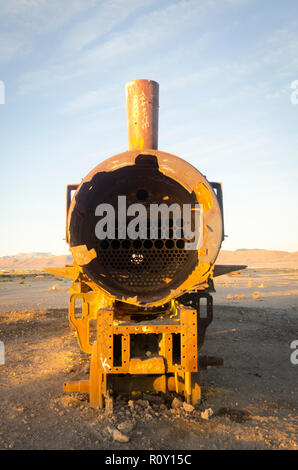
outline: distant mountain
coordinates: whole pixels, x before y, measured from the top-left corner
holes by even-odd
[[[44,257],[51,257],[55,256],[51,253],[49,252],[34,252],[30,253],[19,253],[15,255],[11,256],[5,256],[1,258],[0,259],[8,259],[12,258],[25,259],[37,258]]]
[[[257,249],[243,249],[239,250],[233,251],[222,250],[219,255],[218,259],[216,261],[217,264],[235,264],[237,265],[244,264],[252,268],[256,267],[265,268],[298,268],[298,252],[290,252],[273,250]]]
[[[258,267],[263,268],[298,268],[298,252],[277,251],[260,249],[243,249],[234,251],[222,250],[215,264],[227,264],[246,265],[252,268]],[[39,252],[37,253],[20,253],[16,255],[0,257],[0,270],[41,270],[47,267],[63,267],[67,264],[71,264],[73,261],[72,255],[63,255],[57,256],[47,252]]]
[[[20,253],[16,255],[12,256],[8,256],[0,257],[0,270],[41,270],[47,267],[63,267],[67,264],[71,264],[73,261],[72,255],[59,255],[57,256],[50,253],[45,252],[39,252],[37,253]]]
[[[237,251],[235,252],[244,251],[264,251],[264,250],[256,248],[252,249],[241,248],[234,251]]]

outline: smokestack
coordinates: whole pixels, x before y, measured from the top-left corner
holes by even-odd
[[[127,123],[128,127],[128,132],[129,150],[156,149],[158,148],[158,125],[159,103],[159,84],[154,81],[142,79],[143,80],[135,80],[131,81],[126,84]]]

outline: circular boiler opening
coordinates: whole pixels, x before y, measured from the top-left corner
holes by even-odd
[[[134,165],[128,166],[109,172],[97,172],[91,180],[84,182],[77,194],[69,222],[70,243],[71,247],[85,245],[88,250],[95,249],[96,257],[83,267],[83,271],[95,282],[119,299],[137,296],[139,301],[143,303],[161,299],[185,281],[198,262],[197,251],[185,249],[186,238],[183,229],[183,204],[192,205],[197,203],[194,193],[190,194],[185,188],[176,181],[159,171],[156,156],[140,155],[136,158]],[[113,208],[112,212],[97,209],[98,207],[107,208],[107,204]],[[114,230],[106,226],[114,220]],[[100,236],[106,238],[98,238],[98,223],[101,228]],[[165,212],[155,209],[163,205]],[[140,205],[144,208],[139,211],[136,205]],[[169,209],[174,204],[176,212]],[[138,218],[141,212],[142,219]]]

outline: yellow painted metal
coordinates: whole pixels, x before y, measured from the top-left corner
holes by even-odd
[[[214,263],[219,252],[223,235],[223,228],[221,212],[217,198],[210,184],[200,172],[187,162],[177,156],[152,148],[143,148],[142,155],[148,155],[155,156],[157,160],[160,172],[171,178],[178,183],[190,193],[194,192],[198,203],[203,205],[204,213],[204,229],[203,244],[197,251],[197,263],[194,269],[190,272],[188,277],[175,289],[170,289],[163,298],[141,302],[138,296],[117,296],[117,300],[126,303],[150,308],[160,306],[192,290],[202,290],[208,288],[208,280],[212,279],[213,275]],[[117,168],[118,169],[134,165],[137,158],[140,154],[140,150],[134,149],[114,156],[102,162],[96,167],[83,179],[76,192],[76,195],[85,184],[89,184],[96,174],[100,174],[112,172]],[[82,272],[84,272],[84,267],[90,258],[89,254],[82,261],[81,250],[87,251],[84,247],[78,250],[79,255],[76,260],[76,252],[72,251],[76,262],[79,265]],[[89,279],[83,280],[95,291],[107,296],[111,295],[103,287],[94,283]],[[70,231],[69,227],[72,213],[75,208],[76,200],[74,196],[70,205],[68,216],[68,238],[70,238]]]
[[[90,380],[80,380],[82,381],[78,381],[68,382],[63,384],[63,391],[66,392],[72,392],[89,393],[90,386]]]
[[[112,306],[98,307],[101,302],[98,294],[93,293],[72,294],[70,301],[70,320],[77,332],[78,341],[81,348],[91,355],[90,380],[64,384],[63,391],[79,391],[83,393],[89,393],[90,406],[94,408],[103,408],[105,399],[107,408],[112,409],[112,399],[109,394],[109,381],[124,390],[131,387],[137,375],[141,378],[136,383],[136,390],[141,387],[146,389],[147,383],[150,390],[165,392],[168,390],[183,393],[187,402],[197,404],[201,396],[198,381],[193,379],[198,374],[197,313],[193,308],[176,304],[172,306],[173,315],[164,317],[160,316],[153,320],[147,320],[136,323],[132,321],[122,321],[114,316],[115,311]],[[149,334],[160,335],[158,355],[149,358],[131,357],[130,344],[132,335],[138,335]],[[121,335],[121,365],[114,365],[114,335]],[[180,334],[181,357],[174,363],[173,357],[173,334]],[[91,344],[89,336],[89,324],[90,320],[96,320],[96,340]],[[81,299],[83,308],[80,318],[76,317],[75,304],[76,299]],[[159,376],[153,381],[147,378],[155,375]],[[128,374],[124,379],[120,374]],[[129,376],[129,384],[125,385],[127,381]]]
[[[192,374],[191,393],[191,403],[194,405],[196,405],[200,403],[201,399],[201,388],[198,382],[198,375],[194,374]]]
[[[99,306],[100,300],[100,295],[93,293],[81,293],[79,294],[71,294],[69,301],[69,320],[71,324],[75,329],[77,334],[78,341],[81,349],[86,353],[91,354],[92,350],[92,345],[90,342],[90,322],[97,319],[97,311]],[[76,308],[76,301],[81,299],[82,305],[81,312],[78,312]]]
[[[98,348],[97,341],[95,341],[92,348],[91,364],[90,369],[89,392],[90,407],[95,408],[103,408],[102,384],[103,380],[103,375],[100,362],[98,356]]]
[[[128,131],[129,149],[158,149],[158,124],[159,102],[159,85],[157,82],[150,80],[134,80],[126,84],[127,119]]]
[[[184,160],[176,156],[158,150],[158,83],[148,80],[135,80],[127,84],[126,90],[129,151],[114,156],[102,162],[83,179],[80,185],[75,185],[76,193],[67,206],[67,237],[74,259],[74,265],[63,268],[46,268],[47,272],[72,279],[73,283],[70,289],[69,314],[69,321],[75,329],[80,348],[91,356],[90,380],[64,384],[63,391],[78,391],[89,393],[90,405],[95,408],[106,406],[110,410],[113,404],[109,391],[110,386],[116,390],[152,390],[164,392],[168,390],[184,394],[187,402],[197,404],[201,398],[201,391],[198,381],[198,365],[197,310],[179,305],[175,299],[190,291],[204,290],[209,286],[208,282],[213,278],[214,263],[219,251],[223,235],[222,215],[216,195],[204,175]],[[87,266],[98,257],[97,249],[81,244],[71,243],[71,222],[80,192],[97,175],[111,172],[135,165],[141,152],[142,156],[154,156],[160,172],[179,184],[191,194],[195,194],[197,202],[203,206],[204,218],[204,235],[202,245],[197,247],[195,265],[177,287],[171,289],[171,278],[165,277],[164,282],[167,287],[159,297],[141,299],[139,295],[114,291],[101,278],[97,284],[89,278]],[[131,335],[159,334],[159,350],[157,356],[148,358],[131,357]],[[170,303],[172,309],[163,317],[161,312],[156,319],[136,322],[130,320],[130,311],[115,304],[127,305],[137,313],[151,311]],[[120,338],[121,364],[115,364],[114,337]],[[180,335],[180,358],[173,357],[174,335]],[[92,323],[95,323],[96,337],[92,338]],[[79,300],[82,304],[81,312],[77,310],[76,304]]]
[[[182,373],[175,372],[174,375],[169,374],[155,375],[127,375],[125,379],[121,376],[115,375],[111,376],[111,380],[113,391],[125,393],[137,392],[150,392],[150,391],[166,393],[166,391],[175,392],[178,394],[183,394],[185,390],[184,379],[184,374]],[[63,392],[72,392],[89,393],[90,389],[90,380],[82,380],[63,384]],[[199,374],[191,373],[191,403],[195,405],[199,404],[201,399],[201,389],[198,383]],[[96,394],[96,390],[99,391],[99,386],[95,383],[95,390],[92,396],[94,407],[99,407],[99,395],[97,395],[97,402],[94,404],[94,397]]]
[[[165,366],[165,362],[163,357],[155,357],[151,358],[145,359],[138,358],[134,358],[130,359],[129,364],[129,368],[128,372],[131,374],[164,374],[166,369]]]
[[[181,362],[183,370],[191,372],[197,372],[198,368],[198,357],[197,334],[197,311],[192,309],[188,309],[184,307],[181,310]]]
[[[80,272],[80,268],[77,264],[73,266],[67,266],[63,268],[45,268],[44,271],[50,274],[68,278],[74,280],[76,280],[79,276]]]

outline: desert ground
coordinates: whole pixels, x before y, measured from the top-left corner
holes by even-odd
[[[0,339],[5,344],[5,364],[0,366],[0,449],[143,449],[159,450],[182,449],[298,449],[298,366],[291,363],[291,342],[298,339],[298,269],[292,268],[250,268],[234,275],[225,275],[215,279],[216,289],[214,296],[214,320],[208,329],[201,353],[225,358],[223,366],[209,368],[200,374],[203,397],[202,403],[192,411],[171,407],[175,394],[163,396],[146,395],[122,396],[115,398],[114,415],[107,415],[104,411],[90,409],[86,394],[62,394],[62,382],[87,378],[90,357],[81,353],[74,334],[70,329],[67,318],[67,309],[69,281],[38,273],[3,273],[0,277]],[[119,427],[124,443],[113,439],[113,431]],[[210,408],[214,414],[203,420],[201,412]]]

